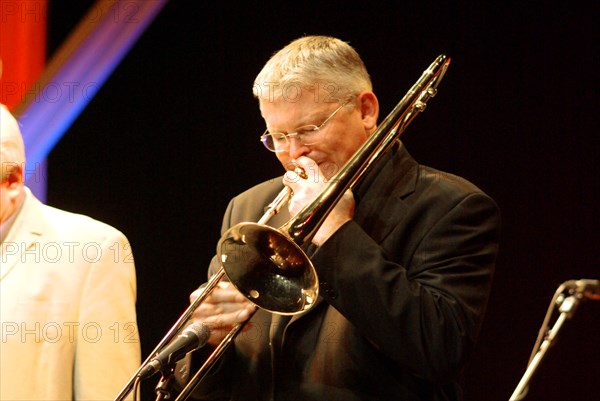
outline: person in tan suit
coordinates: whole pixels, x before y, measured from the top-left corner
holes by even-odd
[[[86,216],[70,213],[42,204],[24,184],[25,151],[19,126],[5,106],[1,105],[0,127],[1,173],[0,196],[0,318],[1,328],[0,351],[0,400],[112,400],[138,368],[141,360],[135,308],[136,294],[135,266],[130,245],[126,237],[115,228]]]

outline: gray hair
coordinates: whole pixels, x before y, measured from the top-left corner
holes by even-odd
[[[340,102],[348,99],[366,90],[372,92],[372,84],[366,68],[358,53],[348,43],[332,37],[322,36],[306,36],[292,42],[274,54],[265,65],[254,81],[253,92],[258,99],[268,101],[275,101],[283,98],[289,101],[298,100],[303,90],[307,90],[313,93],[325,96],[323,101]]]

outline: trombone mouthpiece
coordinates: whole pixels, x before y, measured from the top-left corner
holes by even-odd
[[[302,167],[298,166],[296,166],[293,171],[300,177],[303,179],[307,179],[308,177],[305,171]]]

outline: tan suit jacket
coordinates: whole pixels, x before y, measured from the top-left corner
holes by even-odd
[[[26,200],[0,248],[0,316],[1,328],[0,351],[0,400],[113,400],[140,365],[140,347],[135,308],[136,289],[135,270],[130,244],[125,236],[113,227],[85,216],[69,213],[44,205],[27,190]]]

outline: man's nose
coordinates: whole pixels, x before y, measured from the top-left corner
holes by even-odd
[[[301,140],[297,137],[293,136],[295,137],[290,137],[288,138],[289,142],[289,156],[293,159],[295,159],[308,153],[310,150],[308,146],[303,144]]]

